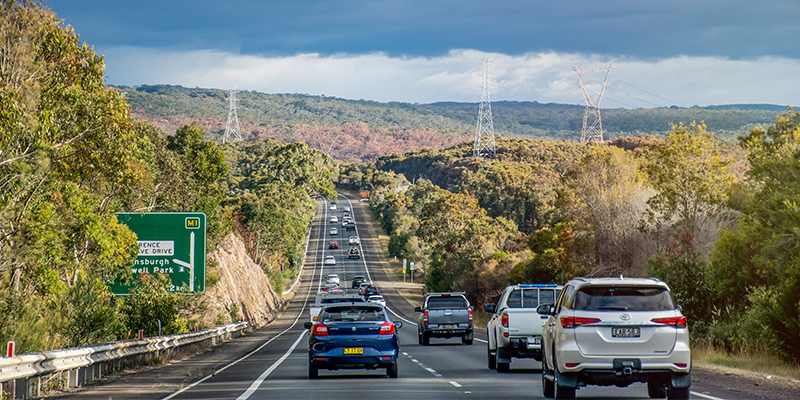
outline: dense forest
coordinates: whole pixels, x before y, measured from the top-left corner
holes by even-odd
[[[351,161],[373,161],[380,156],[430,148],[444,148],[474,138],[478,104],[458,103],[415,104],[394,102],[389,103],[297,94],[268,94],[251,91],[237,93],[237,109],[244,139],[273,139],[285,142],[301,141],[336,158]],[[607,109],[601,110],[606,138],[654,135],[662,138],[671,130],[671,124],[704,122],[713,129],[717,137],[730,141],[756,127],[770,124],[774,118],[777,106],[753,105],[738,105],[733,107],[713,106],[703,108]],[[224,133],[229,106],[227,91],[216,89],[187,88],[165,85],[120,87],[133,108],[135,116],[149,121],[169,133],[193,120],[209,131],[209,139],[220,141]],[[495,134],[504,137],[580,141],[584,106],[500,101],[491,104]]]
[[[116,212],[179,211],[202,211],[207,215],[209,252],[233,230],[245,240],[249,252],[271,278],[280,293],[285,279],[296,275],[295,259],[301,258],[305,235],[315,210],[314,195],[335,196],[330,176],[333,165],[329,156],[302,143],[285,144],[275,141],[253,141],[239,146],[219,145],[203,138],[209,134],[197,123],[185,124],[169,135],[150,123],[132,117],[130,105],[119,90],[104,85],[105,62],[53,13],[29,3],[1,2],[0,8],[0,228],[0,342],[16,341],[20,354],[129,338],[142,328],[147,336],[158,333],[157,321],[162,321],[164,334],[184,332],[196,323],[190,318],[203,310],[203,295],[183,296],[169,291],[165,277],[140,274],[138,288],[129,296],[114,298],[106,284],[115,280],[132,280],[131,267],[138,250],[135,234],[117,221]],[[219,278],[211,264],[206,283],[211,287]]]
[[[601,144],[581,145],[573,142],[521,139],[498,139],[495,159],[474,158],[468,143],[445,149],[432,149],[382,157],[372,164],[340,164],[333,176],[339,186],[370,190],[370,206],[389,236],[390,255],[415,261],[429,291],[461,290],[478,306],[495,301],[508,283],[563,283],[576,276],[655,276],[667,281],[690,323],[693,341],[731,352],[769,352],[790,362],[800,361],[800,266],[797,242],[800,220],[796,199],[800,192],[800,149],[800,114],[790,110],[777,116],[769,127],[753,129],[734,144],[720,140],[701,123],[676,124],[664,138],[650,137],[621,138]]]

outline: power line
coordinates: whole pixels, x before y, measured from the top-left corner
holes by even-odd
[[[443,89],[437,93],[425,100],[423,103],[427,103],[429,101],[447,90],[459,83],[465,79],[471,77],[471,73],[476,69],[474,67],[468,71],[463,77],[455,82],[449,86]]]
[[[619,79],[619,83],[620,82],[635,89],[639,90],[643,92],[659,98],[670,102],[677,105],[682,103],[669,99],[663,97],[650,92],[639,88]]]

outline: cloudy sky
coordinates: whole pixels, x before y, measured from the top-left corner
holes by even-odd
[[[612,67],[600,105],[604,108],[680,106],[757,103],[800,106],[800,1],[796,0],[498,0],[147,0],[125,1],[91,0],[48,0],[48,6],[98,52],[106,57],[108,83],[116,85],[171,84],[192,87],[250,90],[269,93],[304,93],[354,99],[424,103],[447,101],[480,102],[480,58],[490,58],[491,99],[584,104],[574,67]],[[581,76],[591,98],[595,100],[604,73],[586,71]]]

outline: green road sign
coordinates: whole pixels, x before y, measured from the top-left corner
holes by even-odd
[[[206,214],[198,212],[155,212],[153,213],[117,213],[118,221],[128,226],[137,236],[139,252],[132,269],[133,283],[140,273],[156,274],[160,273],[168,275],[171,281],[171,291],[189,294],[204,293],[206,270]],[[128,295],[132,286],[115,282],[109,286],[115,295]]]

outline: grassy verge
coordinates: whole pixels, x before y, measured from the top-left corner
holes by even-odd
[[[796,388],[800,385],[800,366],[796,365],[790,365],[776,357],[765,354],[731,354],[717,350],[709,346],[701,344],[695,344],[692,348],[692,354],[693,362],[702,364],[706,366],[712,365],[750,371],[763,377],[771,376],[771,379],[775,379],[776,383],[784,383]],[[782,382],[778,377],[784,378]]]

